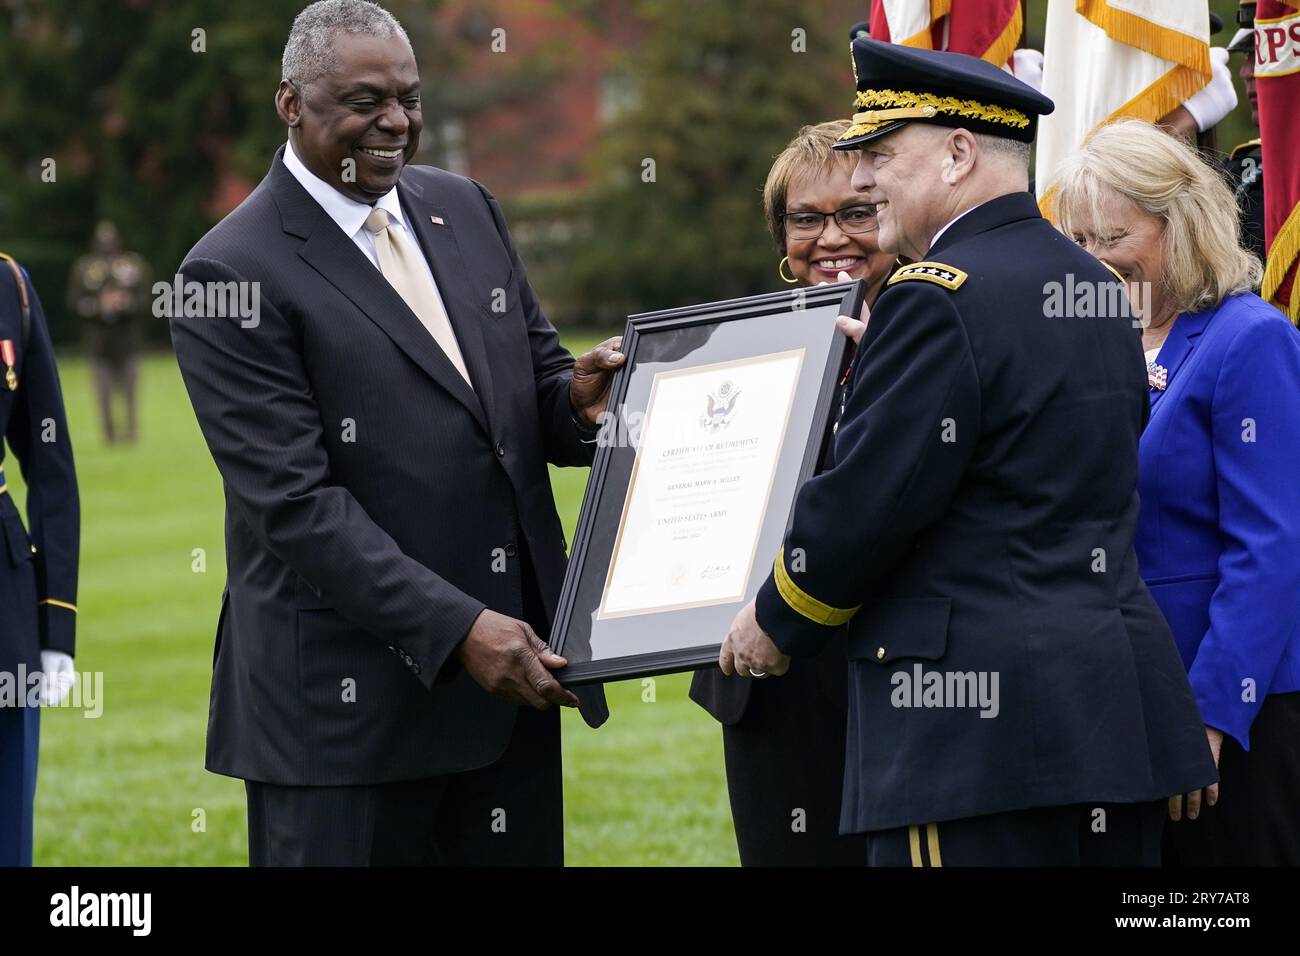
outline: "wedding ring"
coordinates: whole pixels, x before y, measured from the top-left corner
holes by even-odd
[[[750,674],[753,678],[760,679],[768,677],[770,675],[766,672],[762,671],[756,671],[752,668],[748,668]]]

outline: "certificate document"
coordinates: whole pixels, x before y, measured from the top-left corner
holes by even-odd
[[[597,618],[625,617],[669,610],[739,602],[744,599],[806,351],[801,349],[661,373],[654,377]]]

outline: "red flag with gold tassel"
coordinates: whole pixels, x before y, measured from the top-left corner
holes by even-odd
[[[1009,61],[1021,35],[1023,23],[1020,0],[872,0],[870,30],[874,39],[927,49],[945,50],[977,56],[1002,68]]]
[[[947,44],[944,49],[977,56],[999,67],[1006,66],[1021,39],[1023,25],[1020,0],[975,0],[954,0],[947,21]]]
[[[1255,13],[1255,73],[1264,178],[1264,225],[1267,260],[1260,295],[1285,313],[1294,322],[1300,322],[1300,282],[1296,281],[1297,263],[1300,258],[1300,106],[1300,5],[1300,1],[1259,0]]]

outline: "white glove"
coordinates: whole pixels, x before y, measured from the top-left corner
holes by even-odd
[[[1039,92],[1042,90],[1044,57],[1042,51],[1031,49],[1018,49],[1013,52],[1012,63],[1012,72],[1015,77]]]
[[[1195,121],[1200,132],[1204,132],[1218,124],[1236,107],[1238,100],[1228,65],[1229,54],[1225,47],[1213,47],[1210,51],[1212,78],[1208,85],[1196,93],[1183,104]]]
[[[53,650],[41,650],[41,664],[43,676],[41,684],[41,706],[57,706],[63,701],[75,681],[75,674],[72,657],[65,653]]]

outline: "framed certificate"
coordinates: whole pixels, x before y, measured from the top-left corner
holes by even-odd
[[[847,363],[850,343],[834,325],[837,315],[858,315],[866,286],[854,281],[630,316],[622,341],[626,360],[614,380],[550,642],[570,663],[557,677],[569,686],[688,670],[716,663],[721,640],[737,611],[757,594],[787,531],[795,495],[825,453],[840,380]]]

